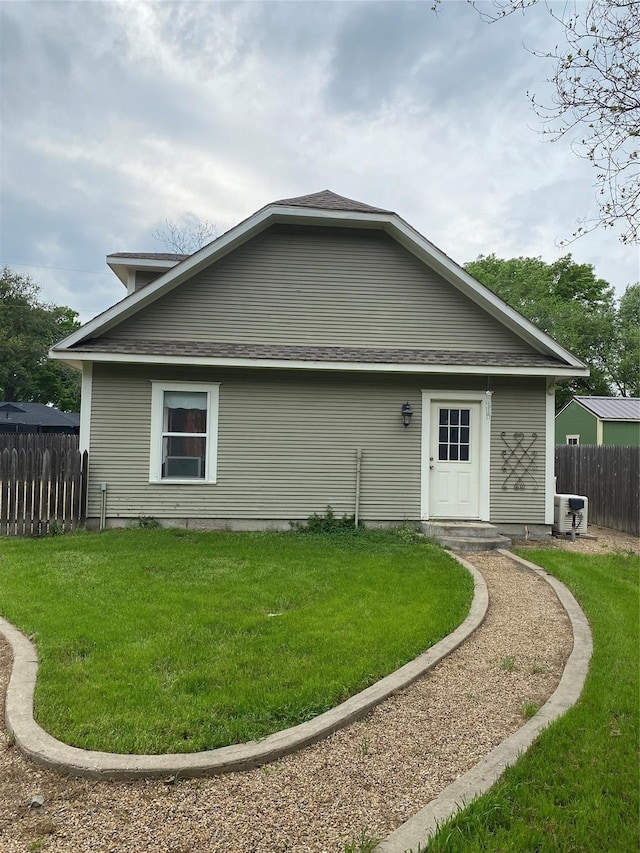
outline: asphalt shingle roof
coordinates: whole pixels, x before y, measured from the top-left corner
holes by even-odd
[[[575,399],[596,416],[604,420],[625,420],[640,421],[640,398],[608,397],[582,396],[576,396]]]
[[[164,261],[175,261],[179,262],[191,256],[187,254],[159,253],[151,253],[119,252],[115,253],[111,253],[108,257],[112,258],[135,259],[155,260]]]
[[[231,343],[147,340],[125,341],[100,338],[86,340],[72,348],[77,351],[98,352],[137,355],[154,355],[257,359],[274,360],[412,365],[444,365],[467,366],[478,365],[516,367],[542,367],[565,366],[558,359],[540,354],[527,353],[441,350],[312,346],[287,346],[275,344]]]
[[[389,214],[394,212],[392,211],[375,207],[358,201],[341,196],[327,189],[319,192],[303,196],[285,199],[281,199],[271,203],[272,205],[285,206],[291,206],[322,209]]]
[[[5,422],[46,426],[79,426],[79,413],[64,413],[57,409],[42,403],[31,402],[27,403],[7,401],[0,401],[0,422]]]

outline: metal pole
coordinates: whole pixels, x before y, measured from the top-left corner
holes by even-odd
[[[359,520],[360,489],[361,467],[362,452],[361,448],[356,448],[356,476],[355,499],[355,504],[354,523],[356,528],[358,528]]]

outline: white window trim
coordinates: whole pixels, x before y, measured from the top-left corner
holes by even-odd
[[[565,443],[568,445],[579,446],[580,442],[580,434],[566,434],[565,439]],[[574,439],[576,441],[569,441]]]
[[[151,380],[152,389],[149,482],[164,485],[199,485],[217,483],[217,459],[219,400],[219,383],[169,382]],[[185,391],[203,392],[207,395],[206,470],[204,479],[162,479],[163,404],[165,391]]]

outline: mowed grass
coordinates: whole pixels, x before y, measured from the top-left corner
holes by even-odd
[[[53,736],[76,746],[115,752],[152,753],[198,751],[258,738],[318,715],[392,671],[449,634],[467,615],[474,588],[469,574],[441,549],[402,533],[360,532],[333,536],[296,533],[200,533],[181,530],[144,530],[132,529],[27,540],[3,539],[0,545],[0,613],[36,641],[41,662],[36,689],[35,712],[38,722]]]
[[[638,558],[628,554],[589,556],[554,550],[528,551],[522,555],[548,570],[571,589],[587,616],[593,633],[594,651],[585,687],[578,704],[540,736],[528,753],[486,794],[444,827],[423,849],[433,853],[454,850],[458,853],[489,851],[496,853],[629,853],[639,847],[639,738],[638,723],[640,714]]]

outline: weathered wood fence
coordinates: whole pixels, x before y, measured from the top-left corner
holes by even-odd
[[[82,524],[86,514],[86,476],[88,465],[88,452],[79,453],[77,436],[41,435],[0,436],[0,535],[36,536],[58,531],[72,531]]]
[[[588,497],[588,523],[616,529],[634,535],[640,535],[640,447],[621,447],[582,445],[578,446],[557,445],[555,449],[555,469],[557,493],[584,495]]]

